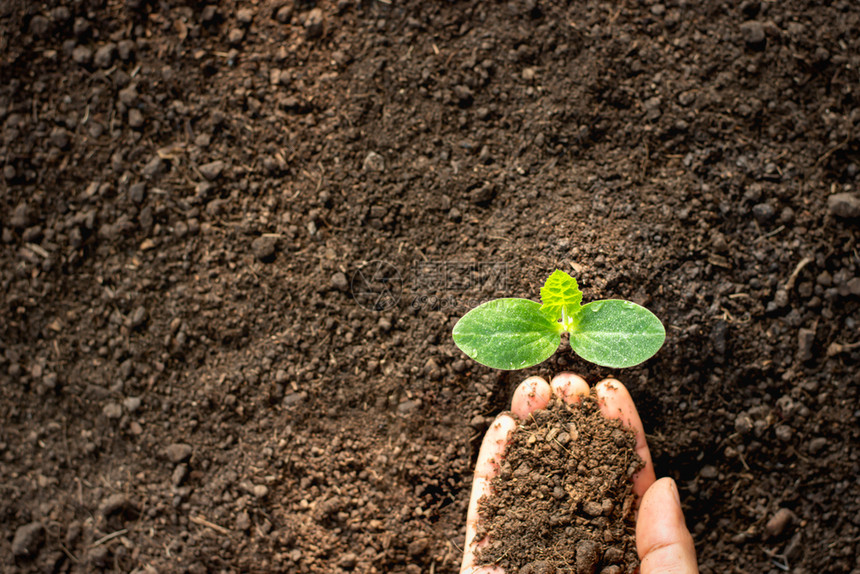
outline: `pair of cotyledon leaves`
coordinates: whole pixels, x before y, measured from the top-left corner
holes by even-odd
[[[601,300],[581,305],[582,295],[575,279],[557,269],[547,280],[540,293],[542,303],[520,298],[506,298],[493,300],[476,307],[460,319],[453,329],[453,337],[457,346],[471,358],[482,364],[496,369],[511,370],[526,368],[542,362],[551,356],[561,344],[561,333],[569,332],[571,349],[584,359],[599,365],[615,368],[629,367],[647,360],[659,350],[665,339],[665,330],[659,319],[647,309],[628,301],[618,300]]]

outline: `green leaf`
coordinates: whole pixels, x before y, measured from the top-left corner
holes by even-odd
[[[515,298],[504,298],[490,301],[479,306],[469,312],[458,321],[453,330],[453,341],[463,352],[476,361],[492,368],[507,370],[523,369],[538,364],[551,356],[560,344],[561,325],[547,318],[540,310],[540,304],[530,300]]]
[[[615,368],[623,368],[636,365],[650,358],[660,349],[665,339],[665,330],[659,319],[650,311],[629,301],[615,300],[600,300],[584,305],[573,318],[570,334],[570,344],[572,349],[585,360],[604,366]]]
[[[555,270],[547,279],[540,292],[542,302],[541,311],[549,317],[556,319],[562,317],[562,308],[569,317],[579,310],[583,296],[575,279],[561,270]]]

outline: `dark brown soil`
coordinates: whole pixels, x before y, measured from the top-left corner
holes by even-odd
[[[640,367],[612,373],[630,387],[644,422],[658,473],[676,478],[704,572],[845,573],[860,569],[860,484],[858,186],[860,182],[860,9],[856,2],[562,1],[212,0],[6,0],[0,3],[0,566],[2,572],[455,572],[459,565],[471,471],[482,434],[523,376],[572,369],[593,380],[611,373],[585,365],[567,350],[528,372],[499,374],[467,361],[451,342],[450,328],[467,309],[490,297],[536,296],[542,280],[556,267],[574,273],[589,300],[619,296],[646,305],[668,324],[668,341],[657,357]]]
[[[487,537],[488,543],[477,553],[477,564],[499,564],[506,572],[547,573],[557,572],[617,574],[633,572],[639,565],[635,543],[635,500],[631,478],[642,466],[642,461],[635,451],[635,434],[602,414],[596,400],[590,396],[575,408],[555,398],[547,408],[535,412],[512,432],[497,477],[492,480],[493,496],[479,500],[481,524],[477,534],[478,540]]]

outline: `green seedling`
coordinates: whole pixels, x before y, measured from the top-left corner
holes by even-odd
[[[647,309],[629,301],[611,299],[594,301],[582,306],[582,294],[575,279],[563,271],[556,270],[547,279],[540,291],[542,304],[528,299],[508,298],[492,300],[471,310],[458,321],[453,330],[454,343],[466,354],[477,362],[495,369],[512,370],[527,368],[547,360],[560,346],[562,333],[568,333],[572,350],[582,358],[598,365],[614,368],[622,368],[636,365],[652,357],[661,347],[665,339],[665,330],[659,319]]]

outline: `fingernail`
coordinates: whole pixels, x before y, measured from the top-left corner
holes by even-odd
[[[679,507],[681,503],[680,501],[680,497],[678,489],[676,483],[673,478],[672,480],[670,477],[670,489],[672,493],[676,503]]]

